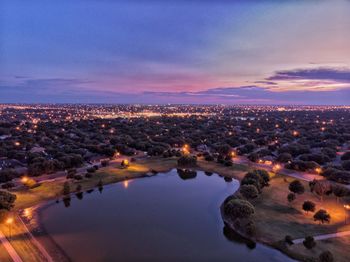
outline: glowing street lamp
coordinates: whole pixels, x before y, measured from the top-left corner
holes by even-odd
[[[11,217],[10,217],[4,222],[8,225],[9,229],[9,238],[11,238],[11,232],[12,226],[14,219]]]
[[[185,144],[182,148],[183,153],[185,154],[189,154],[190,153],[189,149],[189,145],[187,144]]]
[[[278,171],[282,168],[280,164],[275,164],[273,167],[273,171],[276,172]]]
[[[21,182],[24,184],[28,183],[29,179],[27,176],[23,176],[21,179]]]
[[[350,210],[350,205],[349,204],[345,204],[344,206],[345,212],[345,224],[347,224],[348,211]]]
[[[323,171],[322,170],[320,167],[316,167],[318,168],[315,168],[315,172],[318,174],[319,174]]]

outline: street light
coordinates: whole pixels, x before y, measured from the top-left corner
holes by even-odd
[[[275,164],[273,167],[273,171],[276,172],[278,171],[282,168],[280,164]]]
[[[348,213],[347,213],[350,209],[350,205],[349,204],[345,204],[344,206],[345,212],[345,224],[347,224],[347,219]]]
[[[13,222],[14,221],[12,217],[9,217],[6,221],[7,226],[8,224],[9,230],[9,238],[11,238],[11,229]]]
[[[29,180],[27,176],[23,176],[21,179],[21,182],[24,184],[26,184],[28,181]]]

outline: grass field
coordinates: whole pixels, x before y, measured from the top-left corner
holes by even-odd
[[[152,169],[159,172],[164,172],[176,167],[176,159],[172,158],[168,159],[164,158],[146,158],[130,164],[129,168],[121,168],[119,163],[114,163],[106,167],[101,168],[95,172],[91,178],[85,178],[79,181],[67,180],[64,178],[48,182],[43,182],[40,186],[30,189],[14,192],[17,196],[15,211],[36,205],[48,200],[58,198],[62,195],[63,185],[65,181],[69,181],[72,193],[80,183],[83,191],[96,187],[100,180],[105,184],[115,183],[127,179],[139,177],[150,171]]]
[[[326,250],[327,250],[331,251],[333,255],[336,262],[345,262],[349,261],[349,256],[350,236],[345,237],[337,238],[336,238],[318,241],[317,240],[317,245],[311,250],[306,249],[303,245],[303,244],[294,245],[290,247],[290,250],[299,254],[301,254],[305,256],[310,256],[315,257],[319,256],[319,254]]]
[[[295,179],[282,175],[271,174],[271,179],[270,186],[265,188],[259,198],[252,201],[255,208],[255,220],[257,231],[256,239],[260,241],[276,247],[280,247],[280,242],[284,239],[286,235],[290,235],[294,239],[304,237],[350,230],[350,225],[345,225],[345,218],[346,214],[341,201],[338,202],[333,195],[324,197],[322,202],[317,196],[310,192],[308,183],[304,181],[299,181],[305,186],[305,193],[297,196],[296,200],[291,205],[287,200],[287,196],[289,192],[288,187],[289,183]],[[330,240],[318,241],[315,249],[311,250],[307,250],[302,244],[291,246],[287,252],[301,259],[308,257],[318,257],[321,252],[327,250],[331,251],[337,258],[343,258],[335,261],[346,261],[350,253],[348,246],[350,243],[350,237],[345,237]],[[217,173],[221,175],[235,178],[239,180],[243,178],[246,172],[250,170],[248,166],[236,165],[230,167],[226,167],[213,162],[199,161],[198,164],[199,168],[203,170]],[[307,200],[313,201],[316,205],[316,210],[323,209],[327,210],[331,215],[331,222],[328,224],[320,224],[313,220],[313,213],[306,214],[302,209],[302,203]]]

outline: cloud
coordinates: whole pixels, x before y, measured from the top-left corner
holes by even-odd
[[[278,71],[272,76],[265,79],[269,81],[292,80],[327,80],[331,81],[340,82],[350,83],[350,68],[325,68],[319,67],[321,68],[301,69],[288,70]]]
[[[325,105],[329,104],[340,105],[349,105],[350,97],[350,89],[327,91],[329,92],[319,91],[313,91],[305,90],[277,92],[271,90],[267,87],[255,86],[239,86],[237,87],[227,87],[213,88],[202,91],[194,92],[145,92],[142,94],[156,98],[154,99],[165,98],[169,101],[191,101],[194,103],[198,101],[202,103],[213,103],[236,104],[294,104],[317,105]]]

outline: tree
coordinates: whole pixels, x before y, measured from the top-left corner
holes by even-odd
[[[268,172],[264,170],[255,170],[251,172],[248,172],[242,180],[241,183],[241,185],[254,185],[258,191],[259,192],[261,192],[261,189],[264,187],[269,185],[270,178]]]
[[[304,246],[308,249],[311,249],[315,247],[316,245],[316,243],[313,237],[311,236],[307,236],[303,242]]]
[[[97,184],[99,192],[102,193],[103,189],[103,184],[102,180],[99,180],[98,184]]]
[[[294,193],[297,194],[303,194],[305,190],[304,186],[302,184],[299,180],[296,180],[292,181],[289,185],[289,190]]]
[[[245,197],[247,199],[253,199],[257,197],[258,197],[259,192],[258,192],[257,188],[253,185],[242,185],[240,188],[240,192],[244,198]]]
[[[245,200],[237,199],[231,199],[225,204],[224,209],[225,214],[230,216],[235,219],[238,218],[248,218],[255,213],[254,205],[253,207],[252,204]]]
[[[329,223],[331,218],[331,217],[326,210],[321,209],[315,213],[314,218],[315,221],[320,221],[322,224],[326,222]]]
[[[315,210],[315,203],[314,203],[311,201],[305,201],[303,204],[302,208],[304,208],[302,209],[308,213],[309,212],[314,212]]]
[[[321,253],[319,257],[319,261],[322,262],[333,262],[334,260],[334,258],[331,252],[329,251],[325,251]]]
[[[340,200],[338,199],[346,196],[349,194],[349,190],[346,188],[342,186],[337,185],[333,185],[332,187],[332,191],[335,196],[336,196],[338,202]]]
[[[293,202],[296,198],[296,195],[293,193],[289,193],[287,197],[289,203]]]
[[[320,196],[322,202],[324,195],[329,194],[332,192],[332,187],[330,182],[325,180],[315,180],[315,179],[309,183],[310,188],[311,192],[315,192],[316,194]]]
[[[82,189],[82,185],[80,184],[78,184],[76,188],[76,191],[80,192]]]
[[[185,155],[181,157],[180,157],[177,162],[179,166],[196,166],[197,162],[197,157],[195,156]]]
[[[68,195],[70,194],[70,186],[68,181],[66,181],[63,186],[63,195],[67,196]]]
[[[0,210],[5,210],[10,211],[14,206],[15,201],[16,199],[16,195],[6,191],[2,190],[0,190]]]
[[[294,243],[292,237],[290,235],[286,235],[285,238],[285,242],[289,245],[293,245]]]
[[[265,187],[265,186],[269,186],[270,178],[269,174],[266,170],[258,169],[256,170],[254,170],[253,173],[257,173],[255,174],[259,175],[261,184]]]

